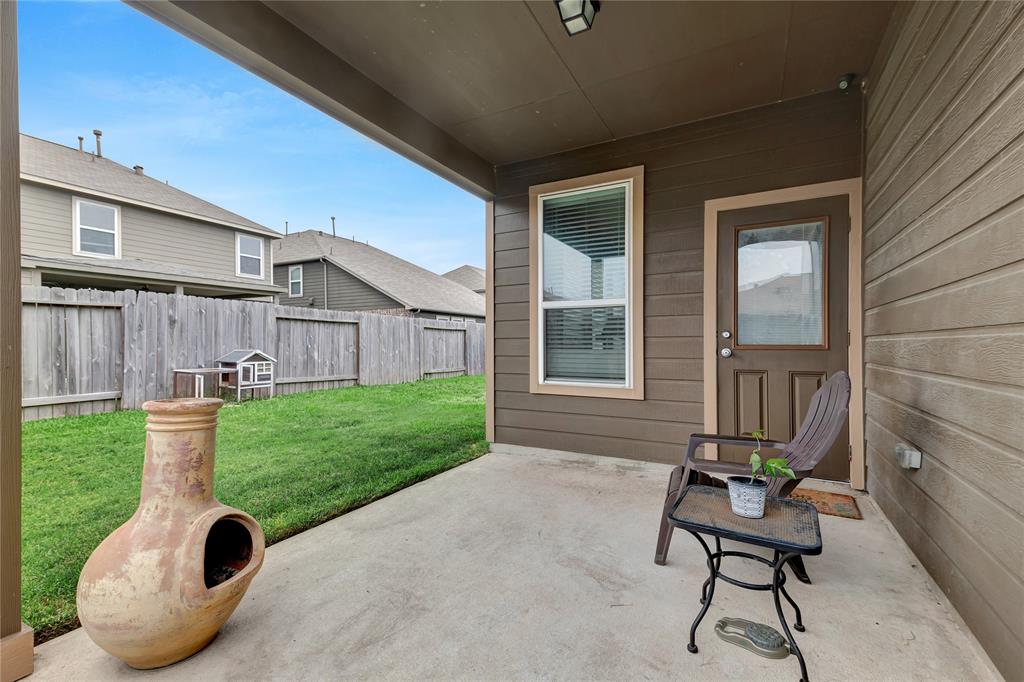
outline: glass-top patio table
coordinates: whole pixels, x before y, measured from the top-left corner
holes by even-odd
[[[822,544],[817,512],[812,505],[797,500],[769,497],[766,502],[764,517],[759,519],[743,518],[732,512],[727,489],[694,484],[687,488],[667,516],[669,523],[694,535],[706,552],[709,577],[703,584],[700,602],[702,607],[691,627],[688,651],[696,654],[695,632],[713,600],[716,580],[720,579],[746,589],[772,592],[776,609],[791,652],[799,661],[802,682],[807,682],[808,676],[804,659],[789,628],[781,603],[780,593],[796,611],[795,630],[805,631],[799,607],[785,589],[785,564],[797,556],[822,554]],[[733,578],[721,572],[721,559],[726,556],[747,558],[772,567],[772,582],[763,584],[750,583]],[[763,547],[774,551],[773,560],[746,552],[722,550],[721,539]],[[715,552],[711,548],[701,535],[715,537]]]

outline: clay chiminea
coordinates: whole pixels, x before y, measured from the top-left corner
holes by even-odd
[[[86,631],[97,645],[136,668],[155,668],[179,661],[206,647],[235,609],[263,562],[265,543],[263,532],[253,516],[221,504],[213,496],[214,459],[217,413],[224,402],[218,399],[177,399],[146,402],[142,407],[148,412],[146,448],[140,502],[135,514],[101,543],[86,562],[77,587],[78,615]]]

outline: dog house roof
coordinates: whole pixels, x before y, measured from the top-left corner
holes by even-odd
[[[215,362],[236,364],[248,361],[256,356],[265,361],[276,362],[276,359],[268,355],[257,349],[236,349],[218,358]]]

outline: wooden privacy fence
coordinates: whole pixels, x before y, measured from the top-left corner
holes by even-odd
[[[216,358],[236,348],[257,348],[277,358],[275,393],[283,394],[349,386],[400,383],[422,379],[484,373],[484,324],[472,322],[455,322],[368,313],[328,311],[255,302],[205,298],[149,292],[81,290],[23,286],[23,416],[24,420],[139,408],[146,400],[171,397],[173,369],[213,366]]]

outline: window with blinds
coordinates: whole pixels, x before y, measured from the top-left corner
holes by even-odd
[[[540,256],[540,332],[542,368],[541,377],[546,382],[618,385],[629,385],[629,319],[627,284],[629,280],[630,183],[621,183],[540,197],[539,209],[541,233]]]

